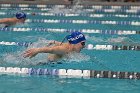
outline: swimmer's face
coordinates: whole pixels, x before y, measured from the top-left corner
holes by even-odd
[[[85,46],[85,41],[83,41],[79,42],[77,45],[76,43],[76,48],[77,52],[80,52],[82,48],[83,49]]]
[[[87,42],[83,41],[81,42],[80,42],[83,48],[85,47],[85,43]]]
[[[22,22],[24,23],[26,19],[27,18],[22,18]]]
[[[23,18],[19,20],[21,21],[19,22],[24,23],[26,19],[26,18]]]

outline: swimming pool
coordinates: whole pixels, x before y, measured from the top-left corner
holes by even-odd
[[[82,74],[86,70],[108,71],[121,72],[140,72],[139,67],[140,66],[139,59],[139,30],[140,21],[139,20],[139,6],[102,6],[98,5],[83,7],[85,6],[78,6],[74,7],[61,5],[24,5],[16,5],[5,4],[1,5],[0,18],[8,17],[12,17],[18,11],[22,10],[28,14],[28,19],[24,25],[18,25],[8,28],[1,28],[0,35],[1,35],[0,40],[0,67],[10,67],[31,68],[40,69],[38,68],[47,69],[66,69],[68,74],[72,74],[67,76],[59,75],[36,75],[36,72],[31,73],[34,75],[16,74],[10,73],[11,68],[9,68],[9,74],[2,74],[0,77],[0,93],[14,93],[18,92],[23,93],[31,93],[29,92],[37,93],[41,92],[42,93],[91,93],[95,92],[102,93],[107,92],[111,93],[113,92],[117,93],[130,92],[137,93],[140,91],[139,87],[140,85],[139,83],[140,81],[134,78],[134,73],[127,75],[128,79],[120,79],[115,76],[110,76],[115,79],[105,78],[100,78],[102,72],[93,73],[95,78],[91,78],[86,72],[83,76],[76,76],[71,73],[72,69],[77,69],[82,70]],[[62,41],[64,37],[72,31],[82,31],[86,35],[88,47],[83,50],[80,54],[74,54],[70,55],[70,59],[65,59],[61,60],[61,64],[57,64],[35,65],[39,62],[47,62],[46,59],[47,54],[41,54],[34,58],[30,59],[26,59],[22,57],[22,53],[28,48],[46,46],[49,40],[55,40]],[[33,11],[37,15],[30,15]],[[125,78],[124,74],[122,74],[122,78]]]

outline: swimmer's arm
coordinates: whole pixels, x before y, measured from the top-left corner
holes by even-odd
[[[27,57],[31,58],[35,56],[39,53],[47,53],[58,54],[62,55],[66,53],[66,48],[59,46],[56,46],[52,47],[47,47],[37,48],[33,48],[26,51],[25,51],[24,55],[25,59]]]
[[[65,48],[61,46],[54,46],[52,47],[48,47],[38,48],[38,53],[46,53],[59,54],[65,54],[66,52],[66,48]]]
[[[9,22],[11,21],[7,18],[3,18],[5,19],[0,19],[0,24]]]

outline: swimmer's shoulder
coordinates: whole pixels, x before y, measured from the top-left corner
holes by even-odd
[[[69,43],[63,43],[60,45],[65,46],[69,45],[67,44]]]
[[[67,43],[63,43],[59,46],[61,46],[65,48],[69,48],[69,44]]]

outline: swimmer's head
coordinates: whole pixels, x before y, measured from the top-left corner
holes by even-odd
[[[26,19],[26,14],[23,12],[17,12],[16,14],[16,18],[19,19]]]
[[[80,32],[75,32],[71,33],[71,35],[69,35],[66,37],[70,44],[76,44],[86,40],[84,35]]]
[[[30,13],[34,16],[37,15],[33,12],[34,13]]]

